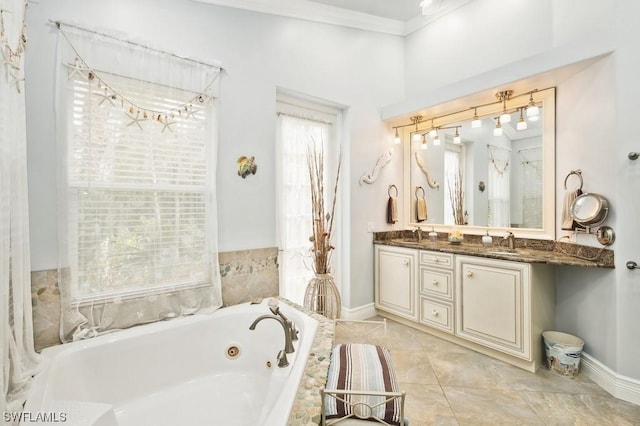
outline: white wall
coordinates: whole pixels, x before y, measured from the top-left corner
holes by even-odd
[[[627,270],[624,265],[627,260],[640,261],[640,253],[637,249],[640,236],[640,192],[639,188],[640,162],[627,160],[627,152],[640,150],[635,137],[640,86],[637,76],[640,72],[636,43],[640,36],[640,28],[637,24],[640,3],[629,0],[616,1],[610,0],[527,0],[508,2],[496,0],[475,0],[441,20],[407,37],[405,48],[405,95],[414,99],[424,93],[499,68],[503,70],[518,61],[529,58],[551,56],[568,43],[613,39],[614,53],[558,84],[556,122],[556,161],[557,235],[563,235],[558,221],[562,207],[564,177],[571,169],[582,168],[586,190],[603,193],[613,206],[607,222],[618,234],[614,245],[616,270],[601,270],[567,267],[557,268],[557,289],[556,328],[584,337],[586,351],[619,375],[640,379],[640,327],[640,272]],[[579,236],[578,243],[600,247],[593,236]],[[507,77],[501,83],[512,81]]]
[[[51,269],[57,266],[54,99],[54,61],[56,30],[48,19],[57,19],[143,41],[164,50],[209,61],[219,60],[225,69],[220,100],[220,136],[218,170],[219,238],[221,251],[275,246],[275,184],[274,169],[276,86],[338,103],[347,107],[347,145],[343,177],[352,190],[344,194],[352,207],[346,220],[352,224],[344,248],[349,253],[348,243],[351,239],[354,277],[352,285],[344,282],[343,295],[346,306],[358,306],[373,299],[373,261],[370,234],[366,234],[366,223],[376,210],[381,210],[380,200],[370,192],[380,188],[359,188],[357,182],[360,175],[375,164],[375,160],[388,146],[389,138],[380,120],[380,106],[401,100],[403,91],[403,40],[399,37],[255,13],[185,0],[91,1],[69,0],[49,0],[30,4],[27,23],[30,37],[26,61],[30,204],[32,266],[34,270]],[[256,156],[258,173],[245,179],[238,178],[236,158],[241,155]],[[394,160],[401,163],[399,155]]]

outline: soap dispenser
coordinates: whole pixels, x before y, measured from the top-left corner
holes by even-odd
[[[489,234],[487,229],[485,236],[482,236],[482,245],[485,247],[490,247],[492,244],[492,238]]]
[[[437,231],[436,233],[433,227],[432,228],[428,235],[430,243],[431,242],[436,243],[438,238],[438,236]]]

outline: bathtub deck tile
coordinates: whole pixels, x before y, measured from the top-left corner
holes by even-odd
[[[318,327],[305,368],[305,373],[302,378],[298,388],[296,399],[292,408],[288,424],[298,426],[317,426],[320,417],[321,403],[319,391],[326,385],[327,374],[334,335],[334,322],[326,317],[310,311],[284,298],[280,297],[279,299],[312,317],[319,322]]]

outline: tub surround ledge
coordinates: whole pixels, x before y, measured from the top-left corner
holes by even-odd
[[[459,244],[453,244],[448,242],[446,233],[438,233],[438,238],[436,242],[430,241],[427,237],[427,232],[423,230],[422,239],[418,241],[416,235],[410,230],[374,232],[373,243],[387,245],[448,253],[474,256],[530,263],[542,263],[559,266],[595,267],[600,268],[614,268],[614,254],[613,250],[557,241],[515,238],[515,250],[510,251],[502,244],[502,236],[493,236],[493,244],[488,247],[484,247],[481,242],[481,235],[464,235],[464,241]]]
[[[320,390],[325,387],[334,337],[334,322],[326,317],[310,311],[282,297],[277,298],[284,303],[288,304],[305,313],[318,321],[318,327],[306,365],[304,374],[299,385],[295,401],[291,411],[288,424],[298,426],[315,426],[319,425],[321,407]]]

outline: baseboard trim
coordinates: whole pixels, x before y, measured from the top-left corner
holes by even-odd
[[[640,405],[640,380],[635,379],[620,375],[615,372],[588,354],[583,351],[581,361],[581,369],[584,374],[604,389],[615,397],[635,404]]]
[[[341,319],[350,320],[364,320],[368,319],[377,315],[374,305],[374,303],[364,305],[350,309],[342,307],[341,314]]]

